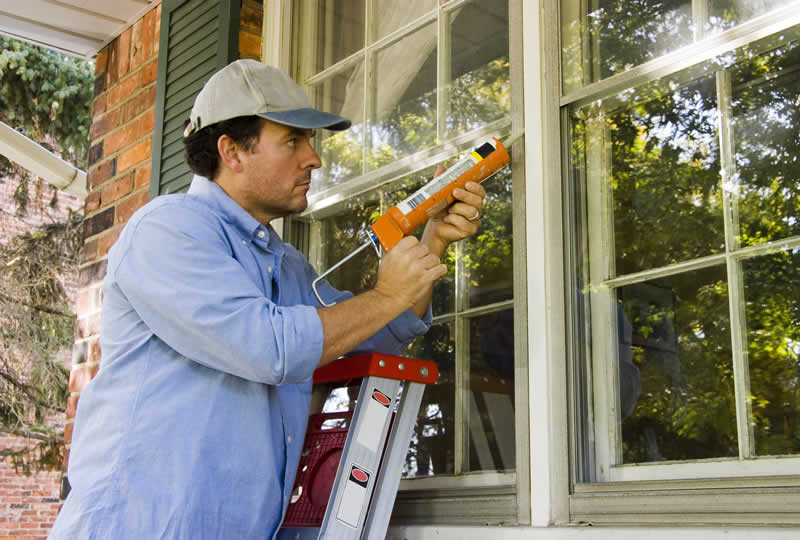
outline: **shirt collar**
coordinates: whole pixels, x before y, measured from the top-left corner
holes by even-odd
[[[269,244],[274,245],[274,240],[278,238],[276,233],[271,226],[265,226],[246,211],[223,190],[218,184],[199,175],[195,175],[188,190],[188,194],[202,199],[222,214],[225,218],[244,238],[261,243],[265,245]],[[260,231],[265,231],[266,235],[257,236]]]

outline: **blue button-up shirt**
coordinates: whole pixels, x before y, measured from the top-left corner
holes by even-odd
[[[73,434],[68,473],[72,488],[51,532],[51,539],[264,539],[274,537],[289,502],[309,412],[312,374],[322,354],[323,332],[310,284],[317,275],[302,255],[242,209],[213,182],[195,176],[188,194],[159,197],[135,213],[109,254],[103,294],[100,371],[81,393]],[[407,311],[358,349],[395,353],[430,326],[430,311],[424,321]],[[349,297],[323,282],[321,292],[326,301]]]

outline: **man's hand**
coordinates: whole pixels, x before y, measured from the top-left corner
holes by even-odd
[[[411,308],[432,285],[436,280],[447,274],[447,266],[440,263],[440,258],[431,252],[428,246],[421,243],[413,236],[407,236],[395,245],[381,260],[376,284],[374,290],[386,298],[401,302],[403,310]]]
[[[468,182],[464,189],[458,188],[453,191],[453,195],[456,201],[439,214],[430,218],[427,223],[422,238],[422,243],[428,246],[433,254],[441,257],[451,243],[473,236],[479,228],[486,191],[480,183]],[[441,174],[446,170],[440,166],[434,176]]]

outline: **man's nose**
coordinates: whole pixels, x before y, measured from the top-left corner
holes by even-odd
[[[308,168],[315,169],[321,167],[321,160],[319,156],[313,147],[311,138],[306,138],[304,146],[304,152],[301,163],[302,163],[302,168]]]

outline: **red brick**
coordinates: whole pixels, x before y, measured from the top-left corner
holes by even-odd
[[[263,7],[246,2],[243,2],[240,10],[240,27],[251,29],[257,33],[261,32],[263,21]]]
[[[96,76],[106,71],[108,62],[109,51],[109,47],[107,45],[104,49],[99,52],[95,58],[95,74]]]
[[[84,210],[86,213],[91,212],[99,208],[101,197],[101,191],[94,191],[88,195],[86,200]]]
[[[106,255],[118,238],[121,232],[121,228],[109,231],[98,239],[98,256],[102,257]],[[90,320],[90,330],[94,330],[94,326]],[[98,324],[97,331],[93,333],[99,333],[100,326]]]
[[[133,174],[127,174],[122,177],[112,181],[103,186],[101,199],[103,206],[107,206],[123,197],[131,192],[133,188]],[[99,245],[98,247],[98,252],[101,257],[102,254]]]
[[[90,378],[94,378],[99,368],[99,362],[101,358],[101,348],[98,339],[95,339],[90,342],[88,349],[88,356],[87,358],[88,362],[94,363],[93,365],[89,366]]]
[[[76,327],[77,339],[83,339],[98,335],[101,327],[101,313],[95,313],[82,317],[78,317],[76,321]],[[98,240],[98,245],[102,242],[102,238]]]
[[[102,184],[112,177],[115,173],[115,160],[107,160],[101,163],[101,164],[90,169],[87,178],[87,188],[92,189]],[[91,211],[88,208],[88,199],[87,202],[87,211]]]
[[[160,2],[156,9],[155,22],[155,26],[153,42],[153,51],[156,56],[159,52],[160,34],[161,7]]]
[[[153,56],[154,48],[155,27],[157,23],[156,16],[156,9],[151,10],[145,15],[143,25],[143,56],[145,60],[149,60]]]
[[[106,111],[107,93],[102,93],[94,99],[92,106],[92,116],[94,117],[100,115]]]
[[[74,418],[77,406],[79,395],[71,395],[68,399],[67,405],[66,416],[69,419]]]
[[[143,187],[149,186],[152,172],[151,162],[146,164],[141,166],[136,169],[134,183],[134,191],[135,191]],[[119,213],[119,207],[118,210]]]
[[[107,100],[107,108],[110,109],[114,107],[121,102],[129,98],[138,88],[138,76],[134,75],[122,81],[117,85],[113,87],[108,91]]]
[[[118,76],[120,80],[128,73],[130,65],[131,34],[132,29],[128,28],[118,37],[119,43]]]
[[[140,72],[140,87],[144,87],[156,81],[157,77],[158,67],[158,62],[156,58],[145,65]]]
[[[89,134],[90,140],[96,140],[119,125],[120,113],[119,109],[115,109],[109,113],[102,116],[102,117],[94,119],[91,125]]]
[[[137,140],[136,127],[135,125],[129,123],[112,133],[106,138],[105,145],[105,149],[106,155],[111,155],[124,148],[130,145]]]
[[[149,109],[154,109],[156,96],[156,86],[153,85],[138,94],[126,103],[125,121],[127,122],[143,113]]]
[[[110,88],[118,79],[118,68],[119,46],[119,36],[111,42],[111,44],[107,47],[108,51],[108,61],[106,75],[106,88]]]
[[[143,62],[146,58],[144,54],[143,37],[143,30],[144,18],[137,20],[132,27],[131,42],[131,54],[130,67],[131,71],[134,71],[143,64]]]
[[[151,157],[151,139],[149,136],[148,138],[138,143],[129,149],[124,151],[118,158],[117,168],[119,172],[125,172],[133,166]]]
[[[96,239],[92,239],[85,242],[81,254],[80,263],[86,263],[97,259],[97,243]]]
[[[91,373],[85,363],[73,367],[70,373],[68,389],[72,393],[80,392],[91,379]]]
[[[256,59],[260,58],[261,52],[261,37],[244,30],[239,30],[239,58],[249,58]]]
[[[149,201],[149,190],[145,189],[134,194],[130,197],[120,202],[116,208],[115,219],[117,224],[127,222],[132,215],[140,208]]]

